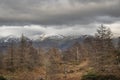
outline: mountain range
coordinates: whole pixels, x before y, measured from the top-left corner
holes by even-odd
[[[31,38],[26,37],[27,42],[28,41],[32,41],[34,47],[38,48],[39,47],[46,48],[46,49],[54,47],[59,48],[63,50],[64,50],[70,47],[76,42],[81,42],[87,37],[89,37],[87,35],[73,36],[65,36],[57,34],[48,34],[50,35],[46,34],[41,34],[43,35],[38,35],[31,39]],[[8,35],[10,36],[2,37],[0,39],[0,50],[4,50],[9,46],[11,42],[15,42],[13,43],[18,45],[20,42],[21,38],[19,37],[14,36],[12,35]]]
[[[94,37],[90,35],[86,35],[72,36],[65,36],[57,34],[40,34],[42,35],[38,35],[31,39],[31,38],[26,37],[26,40],[29,41],[27,42],[32,41],[34,47],[38,48],[41,47],[47,49],[54,47],[58,48],[62,50],[65,50],[71,47],[73,47],[71,46],[77,42],[82,43],[83,42],[85,38],[90,37]],[[7,49],[11,42],[14,42],[14,44],[19,45],[21,39],[22,38],[18,37],[12,35],[8,35],[10,36],[2,37],[0,39],[0,51],[3,51]],[[116,44],[118,40],[116,37],[114,40],[113,38],[113,42]]]

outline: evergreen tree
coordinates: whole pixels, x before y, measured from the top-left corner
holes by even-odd
[[[104,72],[109,69],[106,68],[108,67],[104,67],[110,65],[110,62],[112,64],[110,61],[111,56],[112,58],[112,52],[114,51],[114,47],[112,41],[112,37],[113,35],[110,29],[111,28],[104,27],[106,26],[101,25],[97,30],[97,33],[95,35],[95,43],[96,47],[95,45],[96,51],[96,60],[98,61],[95,61],[99,64],[95,65],[97,68],[95,68],[99,70],[98,71],[103,73]]]
[[[113,33],[112,35],[111,29],[106,27],[102,25],[97,29],[97,33],[95,35],[97,43],[96,42],[97,46],[98,48],[99,46],[100,52],[102,48],[102,51],[105,51],[109,49],[110,51],[113,47],[112,40]]]

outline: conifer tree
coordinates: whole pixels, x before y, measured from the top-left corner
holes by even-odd
[[[106,26],[101,25],[97,30],[97,33],[95,35],[95,43],[96,47],[95,45],[96,51],[96,55],[97,53],[96,59],[97,61],[95,62],[99,63],[95,66],[98,68],[95,68],[101,70],[98,72],[106,72],[104,71],[108,68],[104,66],[108,65],[106,66],[111,65],[107,63],[109,63],[113,64],[112,63],[108,61],[111,61],[109,59],[112,55],[111,55],[114,50],[114,47],[112,41],[112,37],[113,35],[110,29],[111,28],[104,27]],[[109,55],[109,58],[108,57]]]

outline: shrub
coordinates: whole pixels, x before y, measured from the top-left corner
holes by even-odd
[[[86,74],[88,75],[83,75],[82,78],[82,80],[97,80],[98,76],[99,75],[91,74]]]
[[[81,80],[120,80],[120,78],[117,77],[113,75],[102,75],[90,74],[86,74],[88,75],[84,75]]]
[[[0,76],[0,80],[8,80],[6,79],[2,76]]]
[[[117,77],[113,75],[100,75],[99,78],[99,80],[120,80],[120,78]]]

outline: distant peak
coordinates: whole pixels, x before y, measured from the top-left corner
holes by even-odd
[[[53,39],[63,39],[64,37],[64,36],[59,34],[55,34],[51,33],[53,34],[41,34],[40,36],[40,40],[45,40],[46,38]]]

